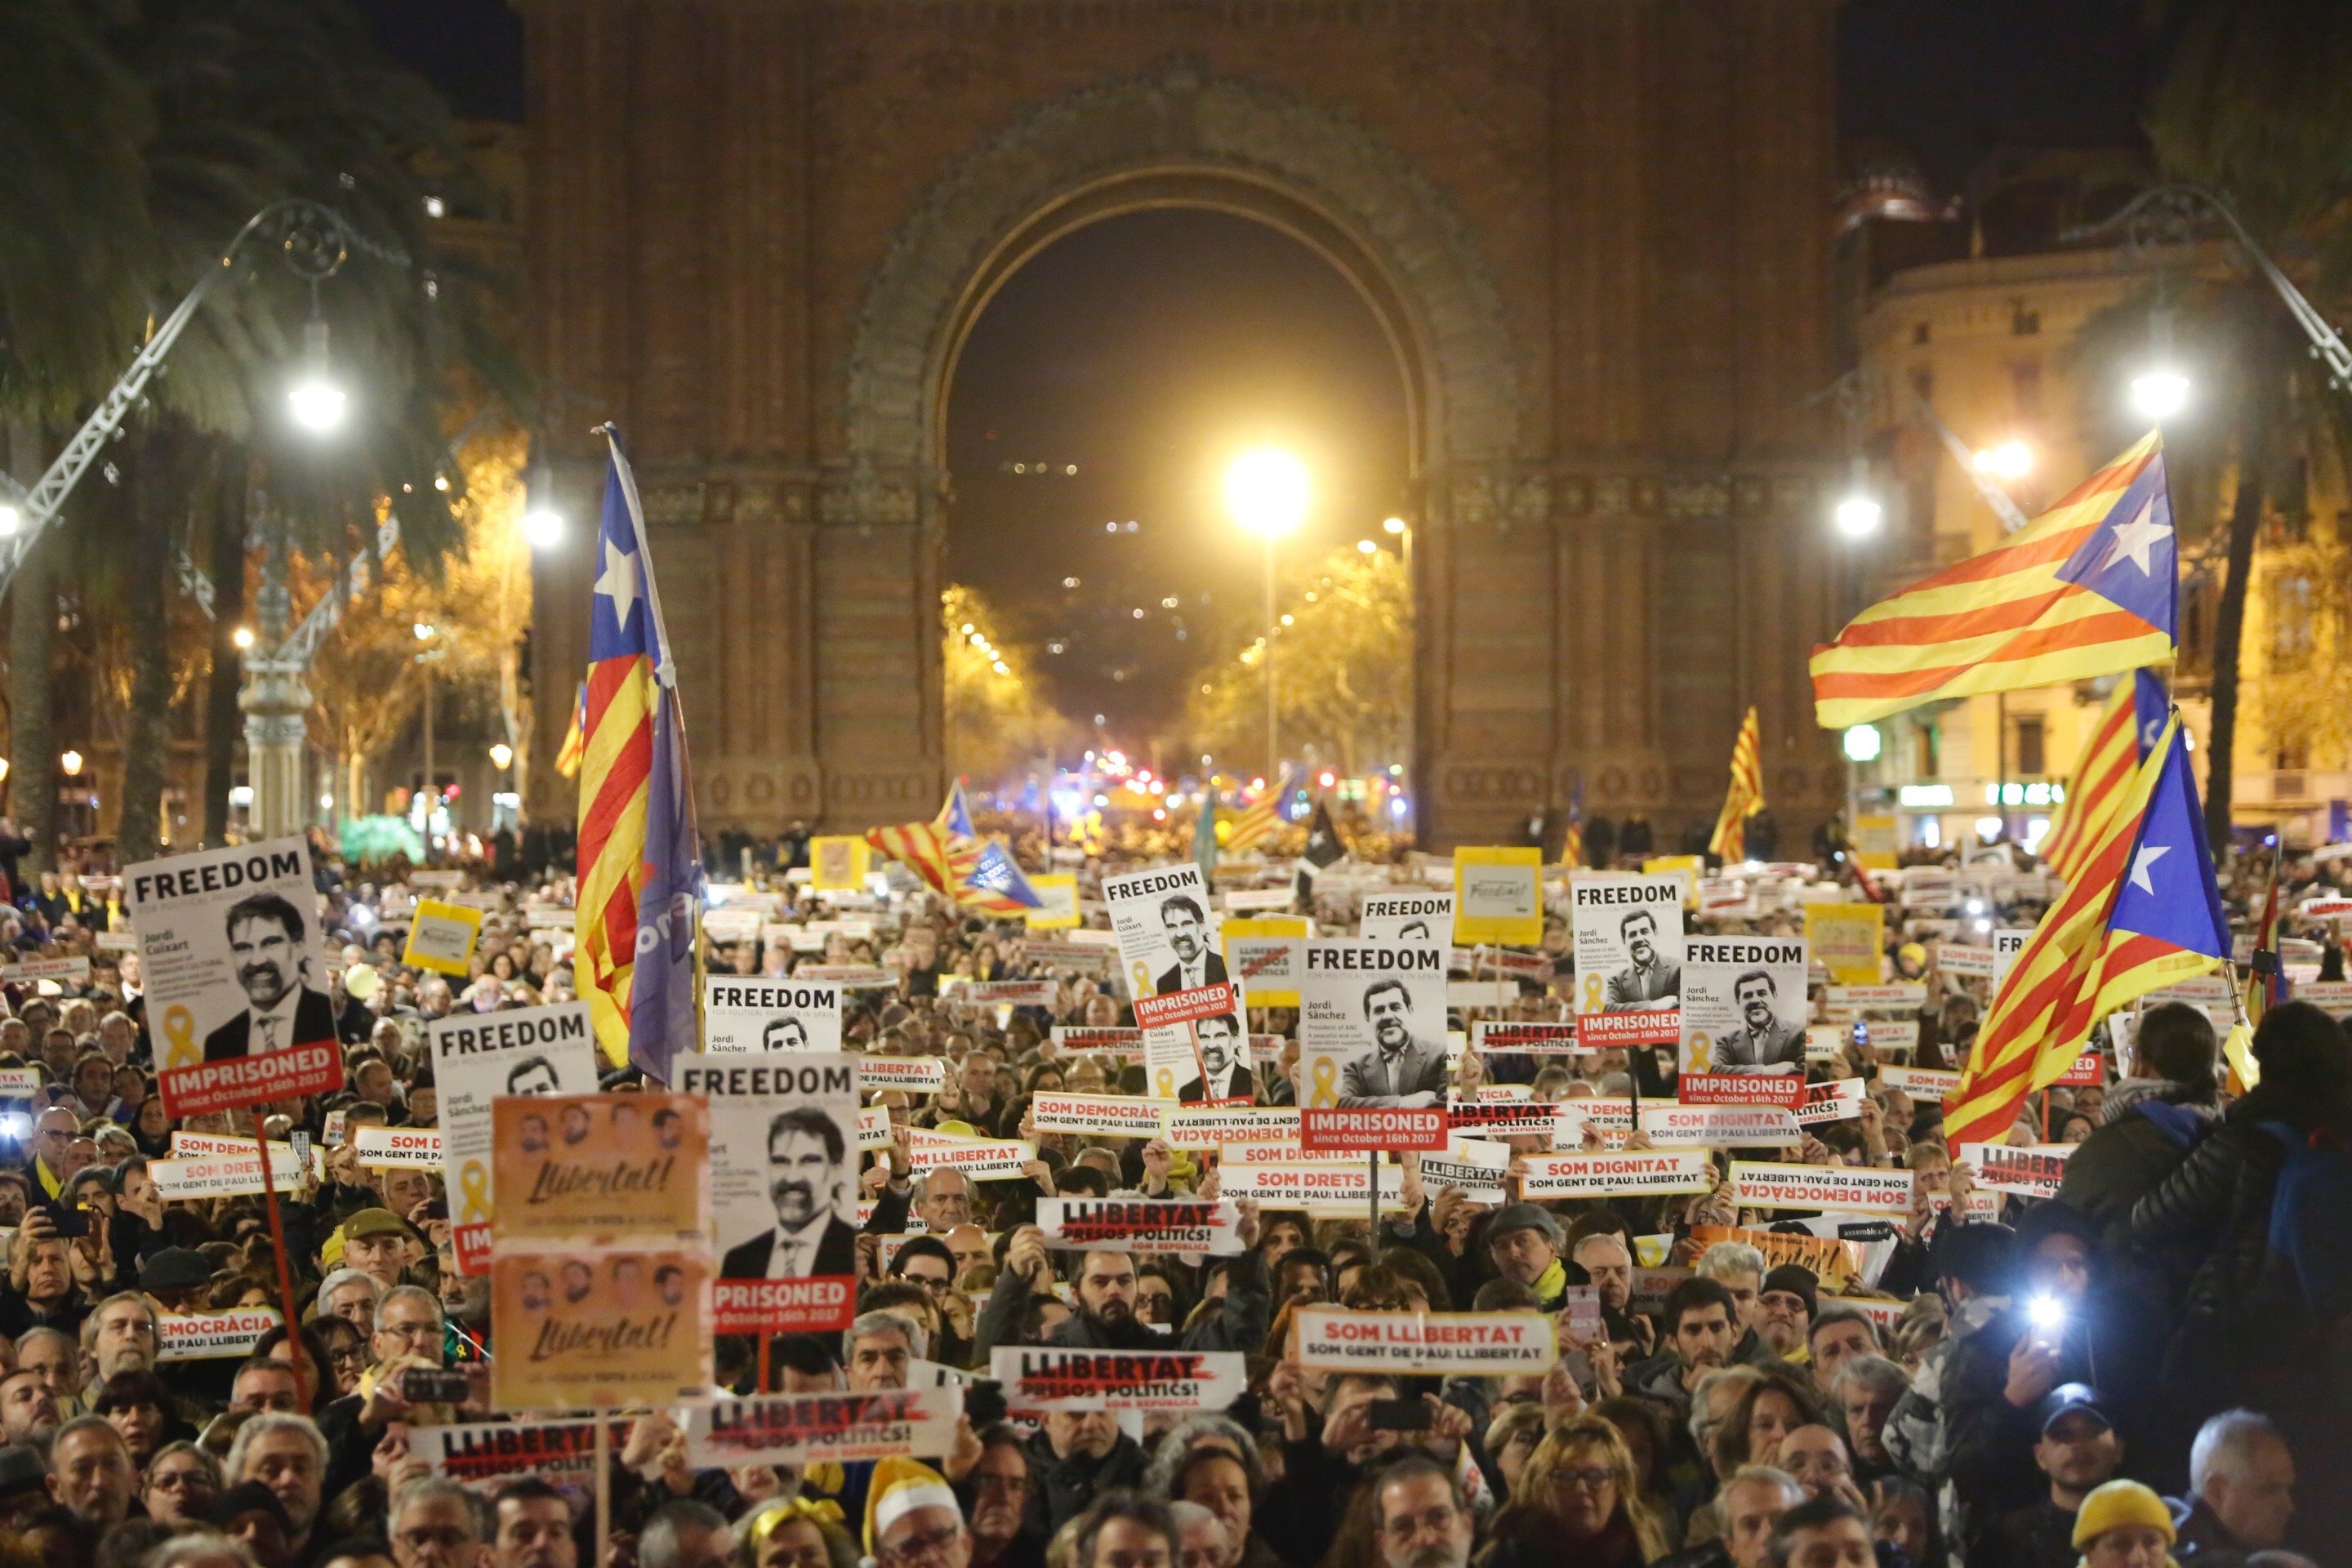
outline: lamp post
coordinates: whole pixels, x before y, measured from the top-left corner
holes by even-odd
[[[1274,641],[1276,629],[1276,545],[1280,537],[1295,530],[1303,520],[1309,497],[1309,483],[1305,467],[1294,457],[1270,447],[1245,452],[1232,463],[1225,476],[1224,497],[1228,510],[1238,527],[1259,537],[1263,544],[1265,633],[1262,645],[1266,721],[1266,776],[1271,785],[1279,776],[1277,692]]]

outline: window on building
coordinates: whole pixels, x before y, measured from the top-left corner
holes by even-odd
[[[2038,336],[2041,323],[2038,310],[2021,300],[2012,302],[2011,331],[2013,336]]]
[[[2314,585],[2310,576],[2301,573],[2282,573],[2270,578],[2267,595],[2270,627],[2269,665],[2273,671],[2289,672],[2305,668],[2312,658],[2314,639],[2313,615]]]
[[[2299,738],[2283,743],[2274,753],[2273,771],[2286,772],[2306,770],[2309,764],[2309,750],[2307,741]]]
[[[1925,346],[1931,342],[1931,324],[1926,321],[1919,321],[1913,324],[1912,340],[1913,346]]]
[[[2041,715],[2022,715],[2015,721],[2015,757],[2018,773],[2028,776],[2040,775],[2045,772],[2044,721]]]
[[[1915,731],[1916,741],[1916,775],[1923,780],[1937,778],[1940,774],[1939,731],[1933,723],[1921,723]]]

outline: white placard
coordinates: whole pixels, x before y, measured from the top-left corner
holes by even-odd
[[[1748,1105],[1694,1105],[1645,1101],[1640,1107],[1641,1131],[1657,1147],[1794,1147],[1801,1142],[1801,1134],[1792,1112],[1780,1107]]]
[[[1620,1195],[1706,1193],[1713,1185],[1708,1153],[1698,1148],[1651,1152],[1629,1150],[1604,1153],[1555,1153],[1525,1155],[1522,1196],[1529,1202]]]
[[[357,1128],[352,1140],[355,1161],[363,1167],[441,1169],[444,1160],[442,1131],[437,1128],[416,1128],[363,1124]]]
[[[425,1032],[434,1060],[445,1182],[453,1220],[453,1243],[461,1272],[487,1272],[492,1213],[492,1101],[502,1097],[588,1094],[598,1089],[599,1063],[590,1007],[584,1001],[540,1007],[448,1017],[429,1022]]]
[[[1805,1058],[1804,1032],[1811,1011],[1806,989],[1807,949],[1802,938],[1720,937],[1699,935],[1685,942],[1682,1004],[1683,1073],[1802,1074]]]
[[[1558,1360],[1552,1320],[1536,1312],[1465,1313],[1360,1311],[1318,1306],[1301,1308],[1296,1314],[1299,1365],[1314,1370],[1474,1377],[1538,1374]]]
[[[1678,1041],[1685,959],[1684,879],[1678,875],[1578,872],[1570,880],[1577,994],[1576,1010],[1586,1044],[1598,1047]]]
[[[1737,1189],[1738,1203],[1744,1207],[1867,1213],[1899,1217],[1909,1214],[1915,1184],[1911,1172],[1855,1167],[1780,1164],[1735,1160],[1730,1163],[1728,1180]]]
[[[1454,894],[1450,891],[1363,894],[1359,934],[1367,940],[1426,943],[1450,949],[1453,943]]]
[[[1239,1214],[1233,1202],[1173,1199],[1041,1197],[1036,1204],[1036,1221],[1049,1247],[1076,1250],[1109,1250],[1174,1254],[1191,1257],[1234,1256],[1244,1250],[1238,1236]]]
[[[124,875],[128,915],[140,939],[140,968],[154,1063],[163,1070],[338,1038],[308,846],[299,837],[184,855],[131,866]]]
[[[704,1050],[709,1053],[838,1052],[841,1048],[841,989],[838,985],[792,979],[713,975],[705,977]]]
[[[963,1407],[963,1386],[953,1380],[945,1384],[859,1393],[722,1400],[685,1409],[688,1463],[699,1468],[869,1461],[890,1456],[940,1458],[951,1452]]]

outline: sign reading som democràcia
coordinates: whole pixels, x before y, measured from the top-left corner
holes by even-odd
[[[1133,1097],[1048,1091],[1036,1093],[1031,1102],[1032,1125],[1038,1133],[1049,1133],[1150,1139],[1160,1136],[1167,1102]]]
[[[2056,1198],[2063,1182],[2067,1160],[2078,1145],[2062,1143],[2027,1146],[1965,1142],[1957,1151],[1957,1159],[1974,1167],[1976,1185],[1989,1190],[2042,1199]]]
[[[1444,951],[1433,943],[1332,938],[1308,942],[1300,988],[1302,1005],[1298,1026],[1303,1144],[1311,1151],[1443,1150],[1447,1133],[1444,1104],[1450,1062],[1447,1047]]]
[[[459,1272],[482,1275],[488,1268],[493,1206],[493,1101],[500,1098],[594,1093],[598,1085],[599,1064],[589,1005],[583,1001],[482,1015],[463,1014],[429,1022],[425,1030],[435,1066],[444,1179],[451,1207],[453,1249]]]
[[[999,1346],[991,1353],[990,1376],[1002,1384],[1008,1405],[1016,1411],[1137,1410],[1141,1411],[1223,1410],[1246,1388],[1245,1357],[1242,1352],[1095,1351],[1028,1346]]]
[[[1801,1142],[1801,1132],[1791,1111],[1778,1106],[1687,1106],[1644,1101],[1640,1109],[1641,1131],[1656,1147],[1794,1147]]]
[[[1580,1044],[1576,1023],[1566,1020],[1508,1021],[1484,1019],[1473,1020],[1471,1047],[1477,1052],[1546,1055],[1593,1055],[1594,1047]]]
[[[1577,1020],[1582,1043],[1598,1048],[1680,1042],[1682,971],[1685,956],[1683,882],[1674,874],[1578,873],[1570,879],[1575,950]]]
[[[1708,1152],[1701,1149],[1539,1154],[1524,1156],[1522,1196],[1529,1201],[1620,1195],[1705,1193],[1713,1186]]]
[[[1234,1205],[1226,1200],[1039,1198],[1035,1220],[1049,1246],[1072,1250],[1135,1250],[1199,1257],[1236,1255],[1244,1249],[1238,1236],[1239,1215]]]
[[[1219,1149],[1234,1145],[1263,1143],[1297,1144],[1300,1138],[1300,1112],[1297,1107],[1213,1106],[1170,1105],[1165,1108],[1163,1138],[1172,1149],[1189,1151]]]
[[[1742,1207],[1854,1212],[1900,1215],[1910,1212],[1914,1184],[1911,1172],[1853,1167],[1781,1164],[1734,1160],[1730,1163],[1727,1180],[1737,1190],[1738,1202]]]
[[[352,1140],[355,1161],[362,1166],[385,1167],[440,1168],[444,1163],[443,1136],[438,1128],[415,1128],[363,1124],[356,1130]]]
[[[730,1468],[745,1465],[851,1463],[892,1456],[940,1457],[951,1452],[963,1406],[963,1385],[952,1381],[938,1385],[872,1392],[719,1400],[706,1407],[689,1407],[685,1414],[688,1464],[701,1468]]]
[[[1558,1360],[1554,1324],[1549,1316],[1529,1312],[1465,1313],[1367,1312],[1311,1306],[1295,1313],[1298,1364],[1311,1370],[1472,1376],[1533,1374],[1547,1371]]]
[[[410,1452],[426,1464],[431,1476],[457,1481],[473,1490],[489,1492],[517,1476],[530,1474],[560,1485],[569,1480],[585,1486],[593,1484],[597,1447],[595,1423],[580,1421],[542,1424],[467,1424],[411,1427]],[[631,1424],[625,1418],[605,1423],[611,1444],[625,1445]]]
[[[225,1311],[195,1314],[164,1314],[156,1319],[157,1360],[171,1361],[249,1356],[260,1339],[283,1321],[275,1309],[247,1308]]]

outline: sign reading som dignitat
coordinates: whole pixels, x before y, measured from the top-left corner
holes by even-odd
[[[1446,1147],[1445,1105],[1449,1067],[1445,1023],[1446,951],[1436,944],[1334,938],[1308,942],[1299,1025],[1303,1148],[1310,1151],[1443,1150]]]
[[[677,1084],[682,1093],[709,1096],[710,1123],[710,1190],[720,1258],[712,1322],[716,1332],[806,1332],[845,1329],[855,1317],[857,1110],[855,1058],[836,1053],[772,1052],[723,1059],[679,1058]]]
[[[453,1211],[452,1242],[459,1271],[470,1275],[488,1270],[493,1196],[493,1102],[501,1098],[534,1099],[560,1095],[593,1095],[597,1089],[598,1067],[590,1007],[583,1001],[483,1015],[461,1015],[434,1021],[426,1026],[438,1091],[444,1177]]]
[[[131,921],[138,936],[148,1024],[161,1096],[170,1116],[180,1117],[333,1091],[344,1085],[308,846],[298,837],[134,865],[124,873]]]
[[[1649,875],[1580,873],[1570,879],[1579,1038],[1588,1047],[1680,1043],[1684,953],[1683,878],[1674,874]]]

